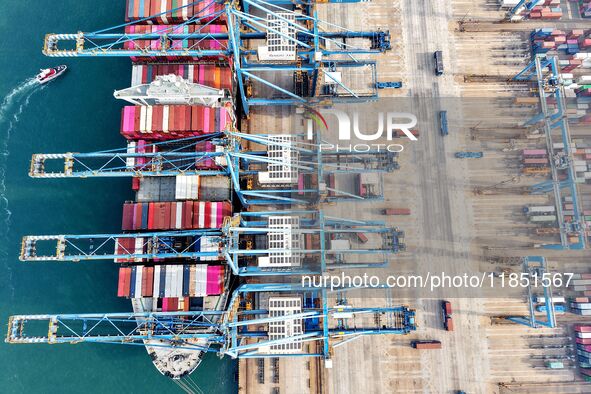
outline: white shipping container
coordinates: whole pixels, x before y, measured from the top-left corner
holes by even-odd
[[[199,207],[198,210],[198,228],[204,228],[205,226],[205,203],[203,202],[198,202]]]
[[[195,81],[194,80],[194,71],[195,65],[188,65],[188,80],[191,82]]]
[[[200,180],[199,175],[192,175],[191,193],[190,198],[193,199],[198,199],[199,197],[199,190]]]
[[[181,229],[182,225],[182,218],[183,210],[182,212],[183,203],[179,202],[176,202],[176,218],[175,229]]]
[[[189,7],[187,7],[189,0],[182,0],[182,7],[183,5],[182,12],[182,19],[183,21],[187,21],[189,19],[189,15],[188,13]]]
[[[590,338],[591,338],[591,333],[576,332],[576,336],[579,338],[585,338],[583,339]]]
[[[168,22],[166,11],[167,11],[167,1],[161,1],[160,16],[164,25],[165,25],[169,24],[169,20]],[[167,14],[170,15],[170,14],[171,13]]]
[[[129,141],[127,147],[127,153],[130,154],[136,153],[136,142],[134,141]],[[126,168],[131,169],[135,167],[135,158],[133,157],[127,157],[126,160]]]
[[[196,265],[195,286],[195,296],[206,296],[207,272],[207,265]]]
[[[143,266],[137,266],[136,269],[135,285],[134,294],[132,294],[132,298],[141,298],[142,290],[142,284]]]
[[[528,213],[550,213],[555,212],[555,207],[553,206],[530,206],[526,209],[528,209]]]
[[[571,283],[576,286],[585,285],[591,285],[591,279],[575,279],[577,280],[572,280]]]
[[[571,308],[578,309],[591,309],[591,303],[571,303]]]
[[[176,289],[177,293],[177,297],[182,297],[183,295],[183,286],[184,272],[184,268],[182,265],[178,265],[180,266],[177,266],[177,274],[178,272],[177,281],[177,287]]]
[[[141,133],[145,133],[146,131],[146,123],[147,113],[146,106],[141,106],[140,109],[140,131]]]
[[[164,133],[168,133],[169,115],[169,107],[170,106],[167,105],[163,106],[162,129]]]
[[[173,272],[172,266],[168,265],[170,266],[166,266],[165,288],[165,297],[171,297]]]
[[[135,249],[134,253],[137,255],[140,255],[144,253],[143,246],[144,248],[144,242],[143,238],[135,238]],[[141,257],[138,257],[134,258],[135,263],[136,262],[141,262],[142,260],[142,258]]]
[[[530,216],[530,221],[535,222],[552,222],[556,221],[556,216],[554,215],[544,215],[540,216]]]
[[[154,268],[153,292],[153,298],[157,298],[159,297],[160,287],[160,282],[161,266],[157,264]]]
[[[175,199],[180,200],[181,200],[185,199],[186,191],[186,176],[184,175],[177,175],[175,181]]]
[[[553,304],[554,303],[565,303],[566,301],[564,297],[552,297]],[[543,304],[545,304],[545,297],[541,296],[537,297],[536,298],[536,303]]]
[[[153,108],[152,106],[148,106],[147,108],[146,125],[146,132],[148,133],[152,133],[152,124]]]

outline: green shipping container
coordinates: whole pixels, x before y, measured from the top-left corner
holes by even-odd
[[[551,369],[562,369],[564,368],[564,364],[561,362],[549,362],[548,364],[547,362],[547,367]]]

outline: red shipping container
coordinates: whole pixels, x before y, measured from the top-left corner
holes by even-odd
[[[126,267],[125,270],[125,279],[123,292],[125,294],[123,295],[128,297],[130,295],[131,281],[132,268],[130,267]]]
[[[125,269],[123,268],[119,268],[118,277],[118,282],[117,295],[118,297],[122,297],[126,296],[125,291],[124,293],[125,275]]]
[[[579,324],[575,324],[574,326],[574,330],[578,332],[584,332],[586,333],[591,332],[591,325]]]
[[[190,228],[195,229],[199,228],[200,213],[201,207],[205,204],[202,202],[194,202],[193,207],[193,219]]]
[[[176,131],[175,126],[175,114],[174,107],[176,106],[170,105],[169,108],[169,113],[168,128],[169,132],[172,131]]]
[[[191,106],[187,105],[188,106],[184,106],[185,120],[184,122],[185,126],[185,130],[192,130],[191,127],[191,123],[192,119],[191,114]]]
[[[137,230],[141,229],[142,221],[142,204],[133,204],[135,205],[134,210],[135,210],[134,219],[134,225],[132,229]]]
[[[591,344],[591,338],[576,338],[576,343],[581,344],[586,344],[584,345]]]
[[[147,272],[146,289],[146,297],[152,297],[153,295],[154,275],[154,267],[146,267]]]
[[[149,16],[161,14],[160,13],[160,0],[151,0],[150,3],[150,11]],[[157,18],[154,18],[156,23],[158,24],[162,24],[161,18],[159,17],[155,17]]]
[[[122,223],[122,230],[125,231],[132,230],[133,228],[133,222],[134,208],[133,204],[132,204],[126,203],[128,204],[124,204],[123,208]]]
[[[140,179],[137,177],[133,177],[132,180],[132,190],[134,191],[138,191],[140,187]]]
[[[143,15],[144,18],[152,15],[150,11],[151,11],[150,6],[150,0],[144,0],[144,4]],[[146,23],[152,23],[152,22],[148,20]]]
[[[187,129],[185,125],[185,111],[186,113],[185,107],[187,106],[178,106],[177,118],[178,120],[178,130],[183,131],[187,130]]]
[[[162,229],[170,230],[171,226],[171,207],[172,203],[168,202],[164,204],[164,212],[162,225]]]
[[[204,124],[203,107],[200,107],[194,106],[191,111],[192,120],[191,121],[191,130],[194,131],[199,131],[203,130],[204,126]]]
[[[151,202],[149,203],[148,216],[148,228],[149,230],[153,230],[155,227],[154,228],[155,212],[155,203]]]
[[[183,212],[182,229],[191,229],[192,227],[193,213],[193,206],[195,205],[193,201],[185,201],[183,204]]]
[[[169,229],[174,229],[176,224],[177,211],[176,208],[176,203],[172,202],[174,203],[170,203],[170,212]]]

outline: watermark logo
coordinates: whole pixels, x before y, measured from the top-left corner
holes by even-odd
[[[307,138],[311,141],[314,137],[314,127],[317,130],[328,130],[328,124],[324,116],[332,115],[336,118],[338,125],[338,144],[326,143],[321,144],[323,149],[337,149],[358,152],[366,152],[376,149],[380,150],[385,149],[392,152],[400,152],[405,148],[399,144],[388,144],[368,143],[384,138],[390,141],[397,137],[406,137],[412,141],[417,141],[417,138],[411,130],[416,126],[418,122],[417,118],[414,114],[402,112],[381,112],[377,114],[378,126],[377,131],[362,131],[360,125],[360,116],[359,112],[347,113],[343,111],[334,109],[323,111],[323,114],[308,107],[306,113],[308,118],[307,131]],[[353,139],[365,142],[360,144],[352,144]],[[348,146],[342,147],[340,142],[349,142]]]

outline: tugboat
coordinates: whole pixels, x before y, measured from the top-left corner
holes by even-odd
[[[43,69],[37,74],[36,79],[39,84],[44,84],[51,81],[55,79],[62,74],[67,70],[67,65],[61,65],[53,68]]]

